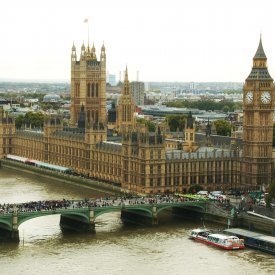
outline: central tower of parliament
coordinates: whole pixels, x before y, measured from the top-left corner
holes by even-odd
[[[14,119],[0,108],[0,158],[4,158],[9,154],[15,155],[71,168],[76,173],[83,174],[93,179],[119,184],[123,188],[132,192],[147,193],[186,192],[193,184],[198,184],[207,190],[243,189],[258,190],[270,184],[274,167],[272,156],[273,114],[275,105],[275,87],[267,68],[267,60],[261,40],[253,60],[253,67],[245,82],[243,89],[243,109],[244,113],[243,128],[243,140],[237,145],[232,142],[232,146],[225,148],[211,146],[211,130],[207,129],[205,139],[205,145],[197,145],[195,129],[192,114],[188,115],[184,131],[184,140],[181,146],[172,147],[167,145],[178,141],[169,138],[166,132],[158,126],[155,132],[149,132],[146,127],[136,123],[134,116],[135,106],[129,90],[128,72],[126,67],[124,83],[121,96],[118,103],[115,123],[118,134],[115,139],[108,135],[107,127],[106,94],[106,56],[104,44],[101,49],[100,58],[97,58],[95,47],[82,45],[79,60],[73,44],[71,56],[71,119],[69,127],[64,127],[62,117],[56,116],[48,116],[44,123],[43,131],[35,131],[15,128]]]

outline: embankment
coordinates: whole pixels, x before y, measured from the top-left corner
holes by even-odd
[[[95,180],[85,178],[78,176],[70,175],[54,171],[33,166],[18,162],[12,161],[5,159],[1,159],[1,166],[10,169],[19,170],[31,174],[36,175],[56,181],[73,185],[104,193],[107,195],[119,195],[124,192],[120,187],[107,183]]]

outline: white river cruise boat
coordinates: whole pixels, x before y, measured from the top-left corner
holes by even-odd
[[[236,236],[229,236],[224,234],[220,234],[212,233],[208,230],[204,228],[199,228],[192,230],[192,231],[189,237],[195,240],[209,245],[227,250],[234,250],[241,249],[245,248],[243,239],[240,239]]]

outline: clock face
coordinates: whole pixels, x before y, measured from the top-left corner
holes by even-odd
[[[261,102],[265,104],[267,104],[271,102],[271,95],[268,91],[264,91],[263,93],[262,91],[261,98]]]
[[[251,91],[247,92],[247,93],[245,97],[245,100],[247,104],[251,104],[253,101],[253,95],[252,91]]]

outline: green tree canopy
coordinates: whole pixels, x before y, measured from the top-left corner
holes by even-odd
[[[214,123],[218,135],[226,136],[230,136],[231,134],[231,125],[228,121],[224,120],[216,120]]]
[[[229,111],[231,112],[236,110],[237,109],[242,109],[242,103],[236,103],[231,101],[225,100],[220,101],[218,102],[211,100],[201,100],[192,102],[185,100],[176,100],[176,101],[164,103],[167,107],[189,108],[196,108],[196,109],[209,111],[212,110],[212,111],[216,110],[228,112]]]
[[[15,122],[15,126],[17,129],[21,128],[22,124],[23,126],[24,120],[24,116],[22,115],[18,115],[20,116],[16,117]]]
[[[171,131],[178,131],[176,130],[182,131],[184,129],[185,123],[186,115],[167,115],[165,119]]]
[[[41,128],[43,127],[43,123],[45,118],[45,115],[40,112],[34,113],[36,112],[27,112],[25,116],[21,115],[16,118],[15,121],[16,128],[20,128],[25,124],[29,126],[31,126],[31,128]]]
[[[156,124],[154,122],[147,120],[143,118],[138,118],[137,121],[138,124],[144,124],[147,128],[149,132],[154,132],[156,129]]]

